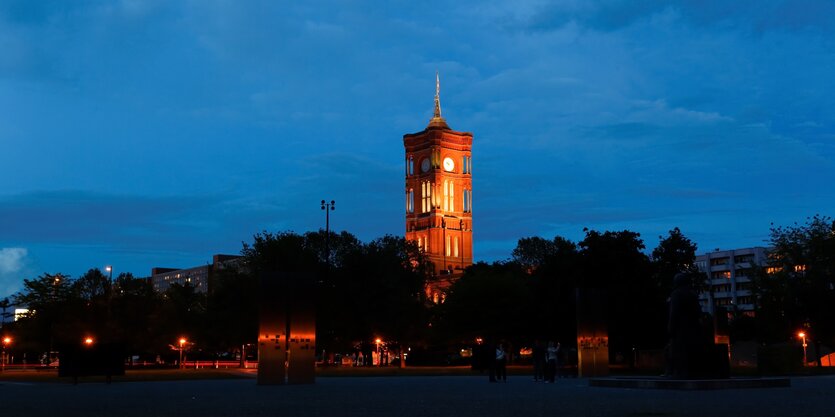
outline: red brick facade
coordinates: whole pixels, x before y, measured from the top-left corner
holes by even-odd
[[[452,131],[441,116],[439,99],[436,93],[435,114],[426,129],[417,133],[404,135],[405,157],[406,239],[417,243],[424,250],[442,289],[452,280],[461,275],[463,269],[472,264],[472,173],[471,150],[473,137],[472,133]]]

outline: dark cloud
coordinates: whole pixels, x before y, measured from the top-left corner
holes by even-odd
[[[575,23],[583,27],[604,31],[620,30],[641,21],[646,21],[665,14],[674,14],[683,21],[697,26],[761,32],[773,30],[822,30],[828,32],[832,31],[835,25],[831,17],[835,12],[835,4],[826,0],[741,0],[735,1],[713,0],[680,0],[674,1],[652,0],[635,1],[625,0],[606,0],[594,2],[557,2],[546,5],[530,18],[526,25],[532,30],[548,30],[563,27],[570,23]]]
[[[195,227],[190,220],[195,213],[209,209],[218,203],[217,197],[192,197],[188,196],[166,197],[148,197],[112,195],[82,191],[45,191],[0,197],[0,241],[9,241],[30,243],[43,241],[84,243],[127,242],[131,241],[135,243],[157,240],[158,234],[176,236],[192,232]]]

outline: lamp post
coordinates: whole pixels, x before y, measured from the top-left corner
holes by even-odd
[[[54,335],[53,336],[54,328],[54,319],[50,316],[49,329],[49,351],[47,352],[46,363],[47,367],[51,362],[51,356],[53,351]],[[62,274],[59,273],[53,276],[53,303],[57,303],[58,297],[58,286],[60,285],[63,278]]]
[[[380,338],[376,338],[375,340],[377,355],[378,366],[382,366],[382,362],[380,354],[380,348],[382,341]]]
[[[331,200],[329,203],[324,200],[321,200],[321,210],[326,211],[326,220],[325,251],[325,256],[326,264],[329,268],[330,264],[329,239],[329,212],[335,209],[335,201]]]
[[[184,368],[183,361],[183,350],[184,346],[187,341],[185,338],[180,338],[178,342],[179,342],[179,368],[182,369]]]
[[[113,285],[112,279],[112,275],[113,269],[112,265],[108,265],[104,268],[108,273],[108,283],[107,306],[107,314],[106,319],[107,321],[106,326],[109,326],[111,318],[112,312]]]
[[[807,364],[807,346],[806,333],[802,331],[798,333],[798,336],[802,339],[803,355],[803,362],[804,368]]]
[[[0,372],[4,372],[5,368],[6,360],[6,351],[7,347],[12,341],[11,337],[5,336],[2,341],[3,344],[2,355],[0,355]]]

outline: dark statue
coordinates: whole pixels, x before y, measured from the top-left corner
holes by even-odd
[[[715,344],[713,335],[714,331],[712,319],[710,315],[702,313],[697,294],[693,287],[694,274],[688,273],[678,273],[674,279],[674,289],[671,294],[669,305],[669,318],[668,331],[670,339],[667,354],[668,369],[666,374],[673,379],[704,379],[727,378],[729,369],[728,346],[724,344]]]

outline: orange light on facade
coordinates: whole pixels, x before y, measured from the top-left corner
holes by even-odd
[[[93,344],[94,343],[94,339],[91,337],[86,337],[84,340],[84,344],[89,346]]]

